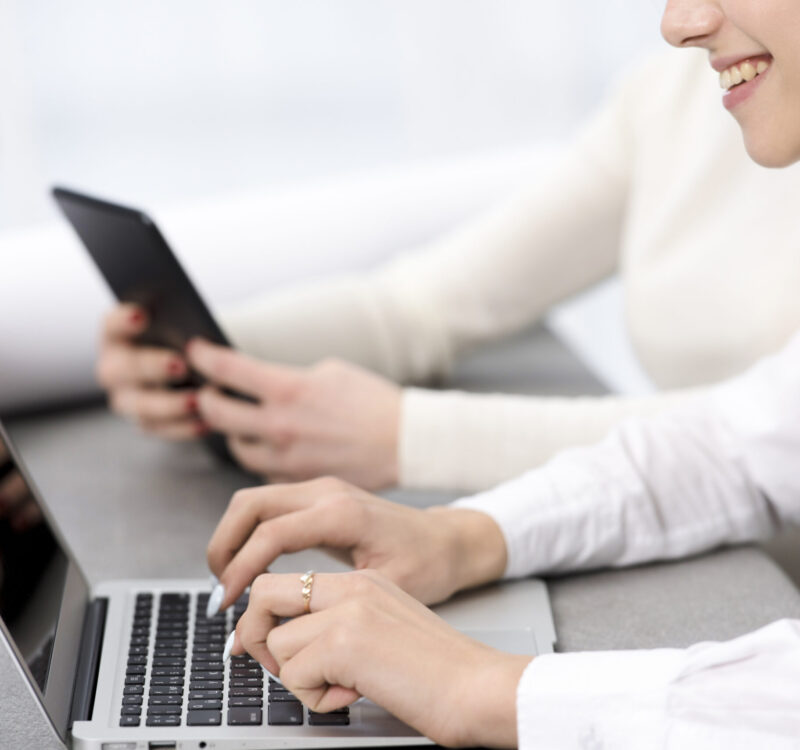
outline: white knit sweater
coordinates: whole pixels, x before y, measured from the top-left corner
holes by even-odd
[[[669,51],[655,58],[626,81],[547,174],[532,175],[530,188],[454,233],[368,274],[334,279],[253,300],[223,316],[223,324],[240,348],[266,359],[307,364],[329,354],[347,358],[403,383],[419,384],[446,373],[459,353],[528,326],[552,306],[618,270],[623,278],[628,329],[636,352],[651,379],[665,390],[657,396],[565,399],[469,394],[407,388],[404,394],[400,446],[401,485],[478,490],[528,470],[567,446],[596,441],[626,415],[653,412],[684,397],[683,390],[736,374],[757,358],[779,348],[800,325],[800,220],[797,205],[800,186],[799,167],[773,172],[754,165],[744,152],[738,127],[720,105],[718,84],[704,54]]]

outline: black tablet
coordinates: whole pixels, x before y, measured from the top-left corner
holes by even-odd
[[[220,345],[231,346],[227,339],[152,219],[142,211],[108,202],[56,186],[52,192],[56,201],[80,238],[114,294],[120,301],[138,304],[147,311],[150,324],[139,340],[143,343],[181,351],[192,337],[202,337]],[[218,456],[231,460],[223,435],[212,433],[205,438],[209,446]],[[197,386],[202,380],[194,373],[187,385]]]

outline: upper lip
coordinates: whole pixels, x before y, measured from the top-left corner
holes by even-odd
[[[763,58],[772,57],[767,53],[762,52],[753,54],[741,56],[742,55],[724,57],[712,59],[710,62],[713,69],[719,73],[721,73],[735,65],[737,65],[747,60],[750,60],[756,58]]]

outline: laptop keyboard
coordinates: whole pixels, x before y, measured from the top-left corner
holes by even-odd
[[[230,610],[207,620],[205,614],[209,593],[202,593],[193,598],[188,592],[140,593],[136,597],[119,724],[123,727],[147,727],[221,726],[224,720],[228,726],[292,725],[329,726],[349,725],[349,708],[329,713],[306,711],[296,697],[274,680],[267,680],[266,711],[264,697],[264,672],[258,663],[248,655],[233,656],[228,666],[222,663],[222,654],[227,636],[247,608],[247,595],[243,595]]]

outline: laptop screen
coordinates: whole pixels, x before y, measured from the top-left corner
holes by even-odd
[[[82,621],[88,593],[85,582],[55,532],[35,489],[18,460],[4,430],[0,424],[0,616],[13,642],[27,666],[57,729],[63,734],[66,728]]]

